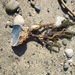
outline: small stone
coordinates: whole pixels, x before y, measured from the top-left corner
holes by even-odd
[[[67,39],[63,39],[62,42],[63,45],[66,46],[68,41]]]
[[[10,25],[11,25],[13,24],[9,21],[7,21],[6,24],[5,28],[6,28]]]
[[[49,12],[49,7],[47,10],[48,14]]]
[[[15,0],[10,0],[6,5],[6,9],[7,11],[12,12],[16,10],[19,6],[19,2],[18,2]]]
[[[14,25],[17,24],[25,25],[24,24],[24,19],[21,15],[17,15],[14,19]]]
[[[71,63],[73,63],[73,61],[74,60],[70,59],[68,61],[69,65]]]
[[[9,25],[10,23],[10,21],[5,22]]]
[[[40,5],[35,5],[35,9],[37,13],[39,13],[41,9]]]
[[[31,30],[38,30],[40,27],[40,25],[32,25],[31,28]]]
[[[69,63],[67,61],[64,63],[64,67],[63,67],[65,71],[67,71],[69,67]]]
[[[73,50],[71,49],[66,49],[65,52],[66,56],[70,58],[73,56]]]

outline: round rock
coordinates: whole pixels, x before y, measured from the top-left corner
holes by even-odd
[[[24,19],[21,15],[17,15],[14,19],[14,24],[19,24],[24,25]]]
[[[7,11],[12,12],[16,10],[19,6],[19,2],[18,2],[15,0],[10,0],[6,5],[6,9]]]
[[[66,46],[68,42],[68,40],[67,39],[63,39],[62,42],[63,45]]]
[[[71,49],[66,49],[65,52],[66,56],[70,58],[73,56],[73,50]]]

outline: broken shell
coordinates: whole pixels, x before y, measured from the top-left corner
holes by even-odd
[[[12,46],[16,46],[20,37],[21,27],[20,25],[14,25],[13,28],[11,35],[11,44]]]
[[[65,20],[65,18],[60,16],[57,16],[55,24],[55,26],[59,27],[62,23],[63,20]]]
[[[6,10],[10,12],[12,12],[16,10],[19,6],[19,2],[14,0],[10,0],[7,4],[6,6]]]
[[[14,25],[11,35],[11,42],[12,46],[17,46],[21,44],[25,41],[26,41],[26,40],[28,37],[28,27],[23,27],[22,29],[21,25]]]
[[[17,15],[14,20],[14,24],[19,24],[24,25],[24,19],[21,15]]]
[[[31,28],[31,30],[38,30],[40,27],[40,25],[32,25]]]
[[[71,49],[66,49],[65,52],[66,56],[70,58],[73,56],[73,50]]]

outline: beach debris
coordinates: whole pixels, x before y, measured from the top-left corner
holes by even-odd
[[[22,16],[18,14],[14,19],[14,25],[17,24],[24,25],[24,18]]]
[[[14,12],[19,6],[19,2],[15,0],[10,0],[6,5],[6,11],[10,12]]]
[[[29,38],[28,33],[28,29],[30,28],[26,27],[23,27],[21,32],[20,35],[18,42],[16,45],[20,45],[21,44]]]
[[[51,48],[54,46],[58,48],[60,51],[61,46],[59,42],[58,42],[61,38],[65,38],[70,39],[74,36],[75,36],[75,33],[73,32],[68,31],[68,27],[71,26],[75,25],[75,23],[71,22],[67,19],[66,19],[63,21],[62,21],[60,26],[56,26],[55,23],[43,24],[39,24],[31,25],[31,27],[26,27],[28,26],[23,27],[22,25],[24,24],[24,20],[22,16],[18,15],[17,15],[14,20],[14,25],[19,25],[20,25],[21,29],[19,33],[18,31],[18,38],[19,36],[18,42],[14,45],[16,46],[22,44],[25,40],[26,42],[27,38],[33,37],[37,39],[39,39],[40,42],[44,44],[44,47],[45,45],[48,49],[48,47]],[[15,31],[14,29],[17,29],[16,26],[14,26],[15,28],[12,30]],[[17,18],[17,17],[21,17],[22,18]],[[51,41],[53,42],[48,42]],[[16,32],[15,33],[16,35]],[[13,36],[14,38],[14,35]]]
[[[11,33],[11,46],[16,46],[20,37],[20,34],[22,29],[20,25],[15,25],[14,24],[13,29]]]
[[[73,49],[66,49],[65,52],[66,56],[70,58],[73,56]]]

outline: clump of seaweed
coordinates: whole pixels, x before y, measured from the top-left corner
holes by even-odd
[[[69,19],[65,19],[60,23],[62,24],[58,26],[56,25],[54,24],[56,23],[44,24],[33,25],[29,28],[30,27],[22,27],[22,30],[21,30],[19,39],[16,45],[14,46],[20,45],[21,44],[29,38],[33,37],[37,39],[39,39],[40,42],[44,44],[43,45],[48,47],[51,48],[55,46],[56,47],[60,50],[61,47],[59,43],[57,42],[60,40],[64,38],[71,39],[74,35],[75,37],[75,32],[72,32],[68,30],[68,27],[71,26],[75,25],[75,23],[70,21]]]

